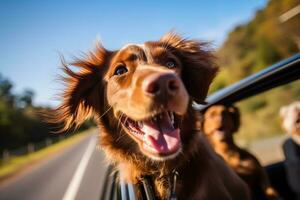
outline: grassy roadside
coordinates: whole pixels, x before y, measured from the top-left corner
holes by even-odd
[[[50,146],[40,150],[27,155],[21,156],[17,156],[4,163],[0,165],[0,182],[7,178],[8,178],[35,163],[49,156],[74,144],[78,142],[89,135],[87,132],[91,132],[91,130],[88,130],[83,132],[75,134],[72,136],[68,138],[54,144]]]

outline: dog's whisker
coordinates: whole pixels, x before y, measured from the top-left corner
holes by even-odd
[[[122,130],[121,132],[122,128],[121,125],[122,121],[121,121],[123,117],[124,114],[122,112],[121,114],[118,118],[117,128],[118,132],[118,136],[119,135],[117,139],[116,140],[117,142],[120,138],[121,137],[123,136],[121,135],[122,133],[121,134]]]
[[[121,121],[124,115],[122,112],[121,114],[118,118],[117,130],[119,128],[121,128],[121,126],[120,126],[122,122]]]
[[[110,106],[99,118],[100,119],[110,111],[113,107],[114,106]]]
[[[123,135],[122,134],[120,130],[118,138],[116,140],[117,142],[121,139]]]
[[[115,140],[118,141],[121,139],[123,139],[121,138],[127,135],[125,134],[121,131],[120,130],[118,138]]]
[[[126,115],[124,122],[124,124],[126,124],[128,119],[128,117]]]

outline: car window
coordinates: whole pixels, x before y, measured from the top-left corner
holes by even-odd
[[[278,87],[260,94],[251,97],[236,104],[240,109],[241,115],[241,125],[237,134],[235,135],[237,140],[240,145],[248,149],[257,156],[263,165],[267,165],[279,161],[283,160],[282,145],[283,141],[286,139],[286,135],[280,125],[279,109],[283,106],[289,104],[297,100],[300,100],[300,79],[286,85]]]

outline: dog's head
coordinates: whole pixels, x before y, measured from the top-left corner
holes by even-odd
[[[71,127],[78,126],[86,119],[91,116],[95,116],[101,129],[100,137],[103,147],[116,150],[122,153],[120,155],[137,154],[159,160],[175,157],[182,148],[181,138],[183,133],[181,121],[191,106],[192,101],[203,102],[207,94],[209,86],[217,71],[217,68],[213,61],[213,57],[206,44],[195,40],[184,39],[174,33],[168,33],[159,40],[147,42],[143,44],[129,44],[117,51],[109,51],[100,46],[86,58],[76,61],[71,65],[80,67],[81,71],[75,72],[66,67],[64,69],[67,75],[65,79],[67,86],[63,94],[63,102],[57,110],[53,121],[59,122],[64,121],[63,131]]]
[[[212,140],[218,142],[218,141],[222,141],[226,142],[227,140],[231,140],[233,135],[238,129],[240,125],[240,116],[239,111],[236,107],[232,106],[216,105],[211,107],[206,111],[204,115],[203,126],[204,133]]]

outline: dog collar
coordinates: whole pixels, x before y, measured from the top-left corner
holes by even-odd
[[[142,184],[145,194],[147,200],[154,200],[156,199],[153,185],[152,186],[151,176],[144,176],[141,180]],[[176,185],[179,174],[176,170],[173,170],[171,174],[167,179],[169,183],[169,195],[168,199],[171,200],[177,200],[176,189]]]

